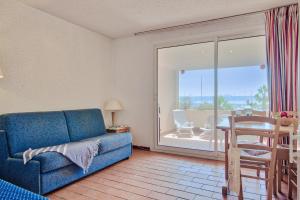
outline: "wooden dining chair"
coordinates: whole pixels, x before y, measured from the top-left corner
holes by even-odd
[[[267,112],[266,111],[262,111],[251,109],[242,109],[240,110],[236,110],[231,112],[232,116],[261,116],[265,117],[267,116]],[[259,139],[261,144],[262,143],[263,143],[264,138],[260,136]],[[257,175],[259,178],[260,174],[260,170],[258,169],[257,169]]]
[[[288,197],[289,199],[293,199],[293,190],[296,189],[297,189],[297,161],[295,158],[292,163],[290,163],[289,167],[288,186]]]
[[[277,155],[277,164],[274,182],[274,194],[275,196],[278,190],[279,193],[283,192],[281,190],[281,184],[283,180],[283,175],[288,173],[291,164],[289,162],[289,150],[290,152],[289,143],[289,136],[285,136],[283,137],[279,137],[278,145],[277,148],[278,148]],[[293,134],[296,134],[298,125],[298,120],[296,119],[298,115],[298,113],[293,111],[285,111],[288,115],[293,117],[292,120],[292,124],[289,126],[293,126]],[[273,117],[277,116],[277,117],[281,116],[279,112],[275,113],[271,113]]]
[[[283,175],[286,174],[287,174],[289,178],[289,170],[292,165],[289,161],[290,159],[290,146],[288,143],[292,142],[292,140],[289,136],[285,136],[285,138],[279,138],[279,143],[277,149],[278,147],[277,156],[277,164],[275,180],[276,180],[275,187],[280,194],[281,192],[281,184],[283,180]],[[293,132],[289,134],[296,134],[298,125],[298,121],[297,119],[293,119],[293,121],[291,125],[293,128]]]
[[[240,110],[236,110],[232,111],[232,115],[233,114],[236,116],[267,116],[267,112],[266,111],[262,111],[251,109],[242,109]]]
[[[288,195],[289,199],[293,199],[293,189],[297,188],[297,174],[298,176],[297,169],[297,163],[299,159],[299,154],[297,148],[297,143],[298,143],[300,139],[300,135],[294,132],[295,133],[290,133],[290,137],[289,152],[290,158],[289,162],[288,179]]]
[[[265,177],[244,174],[243,175],[241,171],[241,184],[239,196],[239,199],[243,199],[242,181],[242,177],[250,178],[260,180],[265,180],[267,189],[267,199],[270,200],[272,199],[272,193],[274,181],[274,176],[276,163],[277,149],[278,140],[279,134],[280,123],[280,119],[276,120],[276,119],[260,116],[233,116],[235,115],[229,117],[230,124],[231,128],[231,140],[232,146],[240,149],[240,169],[249,169],[260,170],[265,172]],[[246,129],[236,125],[243,123],[248,123],[246,122],[257,123],[262,123],[270,125],[272,132],[260,131],[254,128],[256,127]],[[260,140],[254,143],[253,141],[248,142],[246,141],[240,142],[238,138],[242,136],[256,136],[256,138],[263,137],[272,140],[271,146],[260,142]]]

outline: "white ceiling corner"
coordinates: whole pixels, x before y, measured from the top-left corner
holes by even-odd
[[[131,35],[137,32],[194,22],[246,13],[294,3],[298,0],[212,0],[18,0],[28,5],[68,21],[112,38],[117,38]]]

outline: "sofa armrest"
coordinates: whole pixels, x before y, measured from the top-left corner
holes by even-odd
[[[0,130],[0,167],[4,162],[9,156],[8,151],[8,149],[6,135],[5,131],[4,130]]]
[[[27,189],[33,192],[41,194],[40,193],[40,163],[41,162],[32,160],[25,165],[24,164],[22,159],[12,158],[11,158],[9,154],[6,135],[5,131],[1,130],[0,131],[0,178],[1,178],[19,186]]]
[[[35,193],[41,194],[40,179],[40,162],[38,161],[33,160],[29,161],[26,165],[24,164],[23,159],[11,158],[10,157],[4,162],[4,167],[3,165],[1,170],[3,170],[5,174],[4,173],[4,178],[8,181],[19,186],[31,191]]]

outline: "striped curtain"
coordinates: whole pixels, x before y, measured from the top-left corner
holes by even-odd
[[[270,112],[291,111],[297,111],[298,79],[297,81],[298,65],[298,5],[292,5],[283,7],[270,10],[265,13],[266,19],[266,36],[267,54],[268,76],[269,87],[270,107]]]

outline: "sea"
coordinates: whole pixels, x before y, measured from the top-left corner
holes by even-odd
[[[243,107],[243,108],[248,105],[249,102],[253,102],[255,99],[255,97],[253,96],[222,96],[225,100],[236,108]],[[214,100],[214,97],[212,96],[180,96],[180,102],[184,101],[188,98],[191,102],[191,106],[194,107],[196,107],[200,105],[201,104],[213,104]]]

